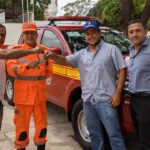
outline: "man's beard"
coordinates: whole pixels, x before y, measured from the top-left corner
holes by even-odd
[[[100,38],[99,40],[98,40],[93,44],[91,44],[89,43],[90,46],[95,46],[99,44],[101,40]]]

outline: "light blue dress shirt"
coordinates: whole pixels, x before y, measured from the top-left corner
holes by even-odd
[[[145,39],[142,45],[137,54],[134,53],[134,46],[132,45],[130,49],[130,53],[129,68],[128,66],[129,72],[129,91],[132,93],[136,93],[143,92],[150,93],[150,41],[149,39]]]
[[[103,41],[102,41],[97,45],[97,49],[95,54],[92,53],[88,47],[79,51],[74,54],[67,56],[66,57],[67,61],[74,67],[78,67],[80,74],[82,93],[82,98],[84,102],[89,102],[96,103],[100,101],[109,101],[112,96],[116,88],[116,82],[118,69],[125,68],[125,63],[120,50],[115,46],[111,44],[109,44]]]

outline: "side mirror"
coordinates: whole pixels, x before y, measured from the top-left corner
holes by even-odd
[[[61,49],[57,47],[52,47],[47,49],[49,50],[47,51],[50,51],[54,53],[54,54],[61,55]]]

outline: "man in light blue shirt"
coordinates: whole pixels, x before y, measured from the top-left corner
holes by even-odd
[[[128,36],[130,40],[131,40],[133,44],[130,49],[129,71],[129,90],[131,94],[131,107],[132,117],[139,136],[141,147],[142,150],[150,150],[150,116],[149,118],[150,110],[150,40],[146,38],[146,27],[142,20],[138,19],[136,20],[132,20],[128,25]]]
[[[67,56],[64,58],[61,56],[57,56],[54,54],[49,54],[49,57],[57,63],[62,64],[69,63],[74,67],[78,67],[80,75],[82,92],[83,106],[90,137],[92,146],[92,150],[104,150],[104,141],[103,126],[104,126],[109,137],[110,142],[112,150],[126,150],[120,127],[118,117],[118,113],[117,106],[120,104],[121,98],[122,89],[124,85],[125,77],[125,63],[121,53],[119,49],[115,46],[111,44],[106,43],[101,40],[101,33],[99,29],[99,24],[95,21],[88,21],[84,26],[85,35],[85,39],[88,44],[88,47],[79,51],[74,54]],[[119,73],[117,84],[116,82],[118,73]]]

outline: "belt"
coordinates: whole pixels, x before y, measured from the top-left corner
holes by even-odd
[[[140,92],[138,93],[130,93],[131,96],[141,96],[146,97],[150,96],[150,93]]]

